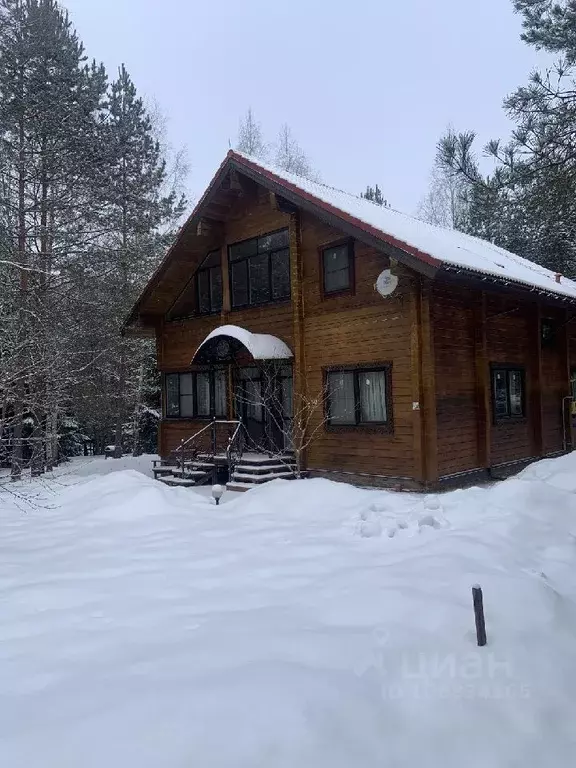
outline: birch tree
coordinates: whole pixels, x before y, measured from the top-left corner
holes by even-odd
[[[241,119],[240,123],[236,148],[241,152],[247,155],[263,160],[267,158],[267,147],[264,140],[260,123],[256,119],[253,110],[249,107],[245,116]]]

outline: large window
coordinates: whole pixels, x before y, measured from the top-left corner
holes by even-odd
[[[353,287],[353,241],[347,240],[347,241],[331,245],[322,250],[323,286],[324,294],[328,294],[351,290]]]
[[[290,261],[288,228],[229,246],[230,279],[232,303],[233,308],[281,300],[290,298]]]
[[[330,425],[352,426],[357,425],[386,424],[390,422],[388,401],[390,385],[390,367],[375,368],[370,369],[364,368],[359,369],[333,370],[327,372],[327,418]]]
[[[505,366],[492,366],[493,407],[494,417],[496,421],[525,417],[525,378],[523,369]]]
[[[196,275],[197,285],[197,305],[199,313],[204,314],[216,312],[220,311],[222,307],[222,286],[221,255],[220,251],[216,250],[208,254],[204,262],[198,270]]]
[[[225,369],[215,369],[208,371],[165,374],[165,414],[167,418],[208,418],[214,416],[223,417],[227,416],[227,373]]]

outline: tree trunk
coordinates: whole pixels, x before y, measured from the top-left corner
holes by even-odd
[[[119,377],[117,396],[118,403],[117,408],[117,413],[115,429],[115,435],[114,458],[121,458],[123,451],[122,441],[123,434],[124,406],[126,382],[125,359],[125,354],[124,343],[122,340],[120,350]]]
[[[133,428],[133,456],[139,456],[143,454],[140,438],[140,423],[142,403],[144,376],[144,363],[145,362],[141,361],[139,368],[136,403],[134,411]]]
[[[25,352],[27,316],[26,309],[27,302],[28,280],[26,242],[25,175],[25,137],[24,116],[20,116],[19,133],[18,186],[18,258],[20,266],[19,324],[18,335],[18,346],[19,378],[15,385],[14,408],[14,421],[13,434],[14,440],[11,465],[11,478],[15,480],[21,477],[23,458],[22,438],[23,434],[24,401],[25,387],[24,382],[25,368]],[[23,94],[23,82],[24,72],[20,71],[21,90]]]

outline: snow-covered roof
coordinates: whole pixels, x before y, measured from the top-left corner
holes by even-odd
[[[293,355],[289,347],[280,339],[272,335],[253,333],[241,327],[231,324],[219,327],[211,332],[197,349],[193,357],[194,360],[202,348],[209,342],[215,338],[220,337],[231,338],[236,340],[242,344],[250,353],[255,360],[290,359]]]
[[[558,283],[555,273],[489,242],[457,231],[438,227],[396,210],[380,206],[368,200],[332,187],[287,172],[232,150],[228,155],[241,166],[246,165],[253,171],[260,172],[263,177],[281,184],[291,191],[302,195],[311,202],[315,202],[333,214],[342,216],[348,221],[417,258],[423,263],[440,268],[457,268],[493,277],[565,297],[576,299],[576,282],[562,276]]]

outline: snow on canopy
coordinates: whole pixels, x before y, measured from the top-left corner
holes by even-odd
[[[289,359],[293,357],[291,350],[283,341],[273,335],[253,333],[241,327],[232,324],[219,327],[211,332],[197,349],[193,357],[194,360],[202,348],[213,339],[219,337],[231,338],[235,339],[243,345],[250,353],[255,360]]]
[[[287,183],[317,200],[321,204],[327,205],[356,220],[358,226],[366,225],[382,234],[383,239],[392,239],[399,248],[406,246],[406,250],[427,263],[437,262],[437,267],[457,267],[567,297],[576,298],[576,282],[564,277],[558,283],[554,272],[512,253],[489,242],[460,232],[433,225],[396,210],[380,206],[373,202],[338,189],[304,178],[267,164],[236,151],[230,153],[240,164],[248,162],[254,170],[261,169],[265,177],[275,176],[278,183]]]

